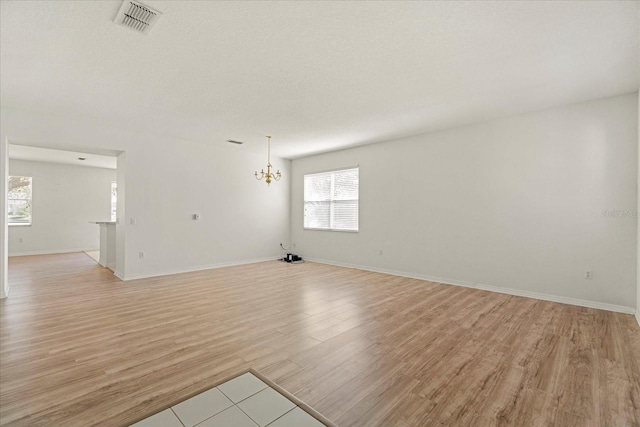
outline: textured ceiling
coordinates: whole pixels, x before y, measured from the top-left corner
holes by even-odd
[[[229,138],[247,142],[243,147],[264,149],[264,135],[273,135],[273,153],[289,158],[487,120],[494,118],[638,90],[639,36],[639,2],[361,2],[229,2],[147,1],[164,14],[147,36],[113,23],[120,1],[1,1],[0,6],[0,49],[1,107],[98,120],[106,125],[169,136],[212,144],[222,144]]]

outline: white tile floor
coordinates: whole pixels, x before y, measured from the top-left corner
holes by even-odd
[[[147,418],[130,427],[255,427],[320,427],[324,425],[278,392],[270,387],[251,373],[246,373],[229,381],[175,405],[168,409]]]

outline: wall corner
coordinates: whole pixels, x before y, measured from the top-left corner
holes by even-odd
[[[638,150],[637,177],[637,208],[636,212],[637,226],[636,255],[637,261],[637,272],[636,295],[636,311],[635,316],[638,323],[640,326],[640,90],[637,94],[638,108],[637,114],[638,118],[637,124],[638,130],[637,136],[638,144],[637,146]]]
[[[8,168],[8,148],[9,144],[6,136],[0,134],[0,208],[2,212],[0,216],[0,299],[7,298],[9,293],[8,272],[8,219],[7,212]]]

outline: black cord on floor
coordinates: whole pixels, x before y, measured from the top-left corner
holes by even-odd
[[[287,262],[285,258],[279,258],[278,261],[283,262],[290,264],[298,264],[305,263],[305,260],[302,259],[297,261],[291,261],[290,263],[288,260]]]

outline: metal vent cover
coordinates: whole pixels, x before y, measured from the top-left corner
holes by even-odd
[[[162,14],[158,11],[135,0],[124,0],[114,20],[116,23],[124,26],[141,33],[147,34]]]

